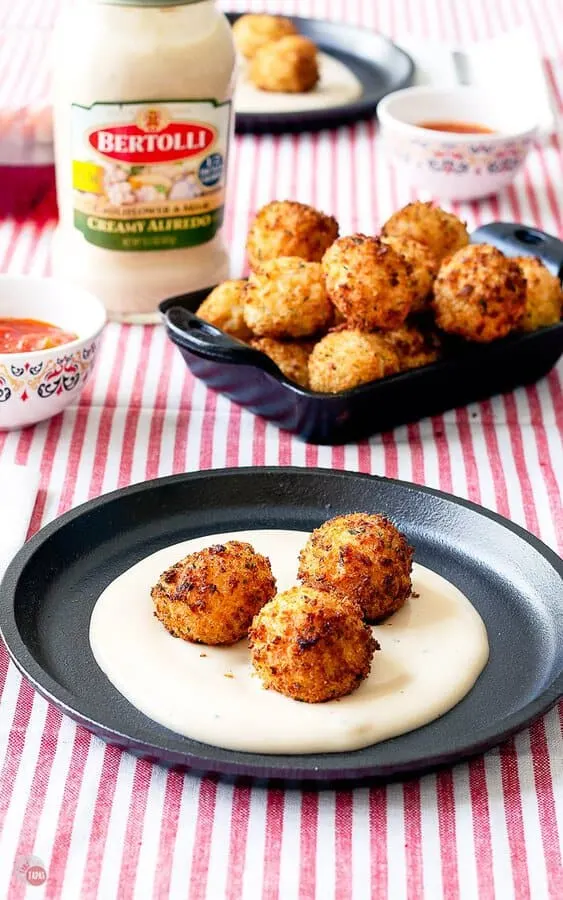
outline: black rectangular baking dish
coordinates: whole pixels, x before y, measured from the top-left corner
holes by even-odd
[[[209,387],[222,393],[238,404],[308,442],[319,444],[340,444],[357,441],[374,434],[537,381],[548,373],[563,353],[563,322],[535,332],[515,335],[488,345],[474,345],[455,341],[437,363],[372,382],[339,394],[319,394],[300,387],[286,378],[272,361],[262,353],[235,340],[195,316],[194,312],[210,292],[209,288],[204,290],[166,299],[160,306],[168,336],[178,347],[192,373]],[[536,229],[510,223],[493,223],[476,230],[471,241],[492,243],[508,255],[532,255],[540,257],[552,272],[561,278],[563,273],[563,242]]]

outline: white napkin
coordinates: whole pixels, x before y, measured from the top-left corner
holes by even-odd
[[[27,466],[10,465],[1,463],[0,468],[0,501],[4,515],[2,525],[0,529],[0,578],[13,557],[25,542],[35,503],[40,483],[40,473]]]
[[[462,83],[483,87],[492,92],[517,94],[520,106],[527,106],[534,111],[534,116],[543,135],[549,135],[561,127],[556,111],[557,107],[545,73],[541,56],[537,45],[532,36],[524,28],[511,31],[489,40],[471,43],[459,48],[449,48],[442,43],[423,41],[407,34],[397,41],[413,59],[416,66],[415,83],[447,87]]]

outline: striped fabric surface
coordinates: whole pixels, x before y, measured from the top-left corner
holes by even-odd
[[[17,673],[0,646],[0,897],[92,898],[167,898],[255,900],[378,898],[391,900],[562,899],[561,837],[563,826],[563,707],[488,755],[438,774],[385,787],[314,793],[251,788],[169,771],[107,746],[48,705]],[[109,326],[96,372],[78,406],[49,422],[21,433],[0,433],[0,462],[18,462],[40,469],[42,485],[31,527],[32,532],[73,505],[120,486],[171,473],[226,466],[274,464],[342,468],[395,476],[450,491],[496,510],[523,525],[561,553],[563,548],[563,366],[537,385],[352,445],[334,448],[307,446],[209,392],[192,378],[160,329]],[[342,231],[374,231],[391,211],[411,199],[411,193],[384,164],[374,123],[364,123],[327,134],[238,139],[233,157],[231,202],[227,230],[236,271],[244,271],[243,241],[249,220],[258,206],[272,198],[294,198],[317,205],[339,217]],[[288,12],[348,20],[398,36],[405,33],[462,44],[524,23],[533,31],[543,52],[554,88],[563,87],[563,2],[552,0],[321,0],[233,1],[231,8]],[[555,137],[543,149],[534,151],[525,172],[501,198],[456,208],[471,226],[495,218],[526,221],[563,236],[563,149]],[[44,46],[57,3],[52,0],[28,0],[0,5],[1,66],[6,64],[7,45]],[[0,265],[5,272],[47,273],[51,228],[7,222],[0,224]],[[43,887],[29,886],[17,873],[28,855],[36,856],[48,875]],[[12,65],[39,66],[42,60],[13,58]]]

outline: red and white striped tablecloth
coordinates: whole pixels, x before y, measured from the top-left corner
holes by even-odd
[[[252,788],[170,771],[110,748],[52,708],[17,673],[0,646],[0,897],[61,897],[70,900],[163,898],[255,900],[378,898],[392,900],[534,900],[563,898],[561,843],[563,824],[563,774],[562,707],[484,758],[420,779],[376,788],[313,793]],[[0,434],[0,461],[24,463],[40,469],[42,486],[31,525],[32,532],[73,505],[118,487],[173,472],[253,464],[315,465],[385,474],[435,486],[486,505],[523,525],[561,553],[563,542],[563,366],[537,385],[352,445],[334,448],[307,446],[209,392],[191,377],[160,329],[110,326],[107,331],[96,373],[77,407],[52,421],[21,433]],[[313,136],[241,137],[236,142],[228,232],[235,268],[242,272],[244,236],[251,213],[268,199],[290,197],[313,203],[338,216],[343,232],[374,229],[395,208],[411,199],[410,191],[385,166],[373,122]],[[392,34],[456,42],[485,37],[524,23],[539,41],[554,87],[563,83],[563,3],[559,0],[275,0],[231,5],[348,20]],[[524,174],[501,198],[458,208],[471,226],[495,218],[526,221],[563,236],[563,149],[555,137],[541,150],[534,151]],[[46,273],[52,228],[0,222],[0,267],[7,272]],[[0,40],[46,36],[56,3],[40,0],[8,3],[0,5]],[[27,886],[16,871],[28,855],[37,856],[48,877],[42,886]]]

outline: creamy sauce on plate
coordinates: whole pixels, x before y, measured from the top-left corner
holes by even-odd
[[[456,705],[471,689],[488,660],[489,649],[485,625],[471,603],[456,587],[431,570],[415,564],[413,574],[414,597],[386,622],[372,629],[382,649],[375,654],[371,674],[355,693],[341,699],[321,704],[304,704],[263,688],[252,667],[246,639],[231,647],[214,647],[192,644],[170,636],[154,615],[150,589],[164,570],[189,553],[236,538],[251,543],[258,552],[269,555],[280,592],[295,584],[299,553],[309,535],[300,531],[254,531],[205,536],[166,548],[142,560],[111,583],[98,600],[91,616],[90,641],[95,660],[111,682],[140,712],[173,731],[205,743],[229,749],[267,754],[298,754],[356,750],[412,730],[434,720]]]
[[[243,60],[238,60],[239,73],[235,96],[235,108],[238,113],[251,114],[302,112],[345,105],[357,99],[364,92],[361,83],[347,66],[330,55],[320,52],[318,56],[320,75],[319,83],[313,91],[302,93],[281,93],[264,91],[254,86],[247,73],[247,63]]]

